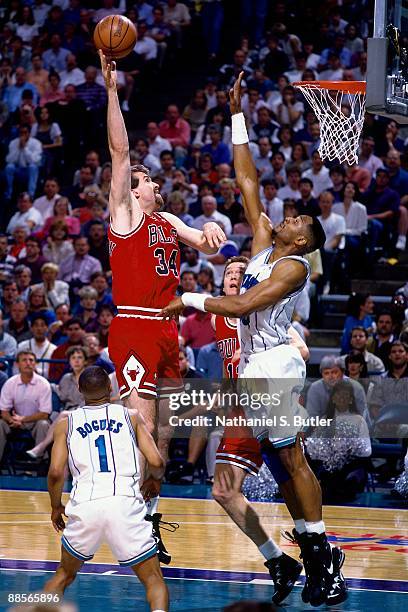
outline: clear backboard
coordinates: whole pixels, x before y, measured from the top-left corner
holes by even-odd
[[[376,0],[375,5],[374,27],[373,38],[368,39],[367,56],[367,88],[366,111],[373,113],[383,115],[394,119],[400,123],[408,124],[408,0]]]

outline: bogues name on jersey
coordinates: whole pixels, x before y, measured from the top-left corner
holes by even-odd
[[[86,438],[89,433],[100,431],[108,431],[114,433],[118,433],[123,426],[123,422],[118,422],[114,419],[101,419],[97,420],[94,420],[90,423],[86,423],[81,427],[77,427],[76,429],[82,438]]]

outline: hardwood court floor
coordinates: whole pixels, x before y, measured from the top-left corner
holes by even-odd
[[[213,500],[197,499],[163,498],[159,504],[164,520],[178,522],[181,528],[175,533],[163,532],[164,540],[173,557],[171,567],[236,572],[266,573],[257,548],[243,535],[219,506]],[[403,510],[337,506],[327,506],[323,514],[330,540],[340,542],[347,554],[345,572],[348,577],[382,580],[406,581],[408,577],[408,512]],[[58,561],[60,554],[60,538],[54,531],[49,520],[49,500],[47,492],[0,490],[0,569],[4,560]],[[293,528],[284,504],[257,503],[256,507],[266,531],[271,534],[288,554],[297,555],[297,548],[281,537],[280,530]],[[114,564],[115,560],[105,544],[95,556],[92,563]]]

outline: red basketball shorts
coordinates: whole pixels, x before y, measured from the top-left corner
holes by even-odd
[[[230,426],[225,428],[224,435],[220,442],[216,455],[216,463],[221,464],[230,464],[240,468],[252,475],[257,476],[260,468],[263,462],[259,443],[257,439],[253,437],[250,428],[237,426],[237,427]],[[241,409],[234,409],[228,416],[229,418],[240,415],[246,416]]]
[[[183,387],[179,367],[179,351],[177,326],[175,321],[166,321],[159,319],[138,317],[129,313],[123,314],[119,313],[112,322],[109,335],[109,355],[114,364],[121,398],[126,398],[135,388],[138,393],[153,397],[166,397],[172,393],[181,391]]]

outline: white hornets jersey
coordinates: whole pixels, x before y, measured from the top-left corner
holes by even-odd
[[[127,409],[122,406],[114,404],[104,404],[97,406],[85,406],[77,409],[69,414],[67,442],[69,459],[69,467],[73,477],[73,485],[70,496],[72,502],[82,502],[110,496],[126,496],[133,497],[140,496],[139,483],[140,474],[137,442]]]
[[[274,247],[269,247],[259,253],[250,260],[243,277],[240,293],[244,293],[253,286],[269,278],[276,264],[286,259],[296,259],[304,264],[306,273],[305,280],[301,287],[278,302],[263,310],[240,318],[240,332],[241,352],[243,356],[265,351],[280,345],[289,343],[288,329],[290,326],[297,297],[305,285],[310,275],[310,267],[308,262],[300,256],[286,256],[278,259],[272,263],[268,263]]]

